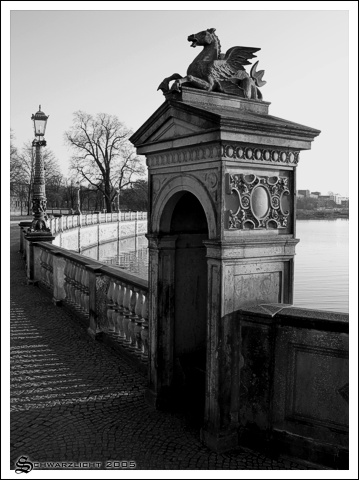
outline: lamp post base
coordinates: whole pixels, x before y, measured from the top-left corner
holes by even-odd
[[[41,241],[52,242],[55,238],[51,231],[46,231],[42,230],[42,231],[39,230],[35,231],[31,231],[31,229],[29,229],[25,236],[25,239],[31,242],[36,242]]]

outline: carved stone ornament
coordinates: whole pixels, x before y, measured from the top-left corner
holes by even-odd
[[[216,28],[209,28],[209,29],[190,35],[187,40],[191,43],[191,47],[203,46],[203,49],[190,65],[187,70],[187,75],[184,77],[176,73],[164,79],[158,87],[165,94],[170,91],[181,91],[182,85],[189,86],[203,90],[209,91],[216,91],[227,94],[238,96],[242,98],[251,99],[262,100],[262,95],[258,87],[264,86],[266,82],[262,80],[264,74],[263,70],[257,72],[258,61],[253,65],[249,75],[243,66],[250,65],[249,60],[256,57],[255,53],[261,48],[245,47],[236,46],[231,48],[224,54],[221,53],[221,47],[219,39],[215,32]],[[170,89],[169,83],[173,80],[175,81]]]
[[[291,193],[288,188],[288,178],[275,176],[260,178],[253,174],[248,175],[238,174],[233,175],[227,174],[228,188],[227,194],[234,193],[238,196],[239,204],[237,211],[229,210],[228,225],[228,229],[271,229],[286,228],[288,221],[289,211],[285,210],[283,206],[283,198]]]
[[[46,232],[50,232],[48,216],[46,214],[46,199],[40,198],[36,198],[32,200],[32,209],[34,216],[29,231],[32,232],[37,231]]]
[[[260,148],[249,146],[241,145],[223,144],[221,154],[222,158],[245,161],[250,161],[256,163],[277,163],[297,166],[299,160],[299,152],[268,148]]]
[[[183,149],[175,151],[148,156],[148,166],[152,168],[176,164],[219,159],[221,154],[221,149],[219,145],[214,145],[209,144],[209,145],[198,147]]]

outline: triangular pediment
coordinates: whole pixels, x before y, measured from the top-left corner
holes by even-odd
[[[206,142],[211,141],[215,138],[225,138],[236,136],[242,141],[250,137],[252,143],[263,143],[263,139],[270,137],[272,144],[277,138],[282,146],[284,136],[295,148],[308,149],[311,143],[320,132],[319,130],[269,115],[268,110],[269,102],[264,102],[229,97],[222,94],[183,88],[180,98],[166,97],[166,101],[152,115],[132,136],[130,140],[141,152],[152,151],[156,149],[169,148],[187,143]]]
[[[193,135],[202,134],[207,131],[212,129],[218,125],[218,116],[195,107],[182,104],[178,102],[165,102],[137,131],[129,140],[137,146],[147,144],[159,143],[180,138],[184,138]]]
[[[160,141],[170,139],[177,138],[193,134],[202,132],[203,130],[198,125],[194,125],[184,121],[178,118],[170,118],[153,134],[148,137],[147,141],[152,142]]]

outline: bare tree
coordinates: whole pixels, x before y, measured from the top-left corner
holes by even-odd
[[[18,188],[17,187],[23,182],[24,178],[21,162],[17,148],[13,143],[14,138],[15,138],[13,130],[11,128],[10,133],[10,182],[14,191],[17,192]]]
[[[130,186],[132,187],[124,189],[121,199],[121,203],[125,205],[132,210],[141,211],[147,211],[148,207],[148,184],[147,180],[139,180]]]
[[[141,158],[136,155],[134,148],[128,140],[132,133],[117,117],[103,113],[94,116],[78,110],[74,115],[74,124],[65,134],[65,142],[74,149],[74,154],[71,160],[70,167],[71,172],[79,178],[84,180],[98,190],[104,197],[107,211],[112,212],[112,203],[117,193],[117,189],[121,189],[133,183],[143,175],[145,171],[144,164]]]

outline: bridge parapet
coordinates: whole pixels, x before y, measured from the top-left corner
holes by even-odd
[[[117,212],[115,213],[101,213],[81,215],[68,215],[60,217],[55,217],[50,219],[50,228],[51,232],[54,237],[53,244],[73,251],[80,252],[93,246],[112,241],[116,238],[126,238],[147,233],[147,212]],[[20,222],[20,251],[26,259],[26,251],[25,247],[27,243],[25,239],[30,222]]]
[[[120,349],[141,371],[146,372],[148,360],[148,282],[118,269],[106,265],[78,254],[45,242],[32,242],[30,246],[34,265],[32,282],[40,287],[50,295],[54,304],[63,306],[72,313],[87,326],[88,333],[95,339],[99,339],[109,343]]]
[[[55,238],[53,242],[29,241],[26,237],[29,222],[20,222],[20,250],[25,260],[28,282],[39,286],[50,295],[55,305],[62,305],[73,313],[86,324],[89,334],[95,338],[109,342],[119,349],[142,371],[147,371],[148,351],[148,282],[119,269],[108,266],[100,262],[84,256],[79,253],[85,248],[119,239],[145,234],[147,230],[147,212],[123,212],[119,214],[105,214],[73,215],[51,219],[51,231]]]
[[[349,428],[349,314],[298,308],[283,304],[264,304],[245,307],[223,318],[222,330],[227,333],[227,348],[232,359],[222,358],[228,370],[232,361],[239,377],[228,377],[228,394],[232,393],[231,401],[223,404],[228,409],[227,414],[238,419],[240,444],[256,448],[261,444],[264,448],[302,458],[314,463],[341,469],[348,468]]]

